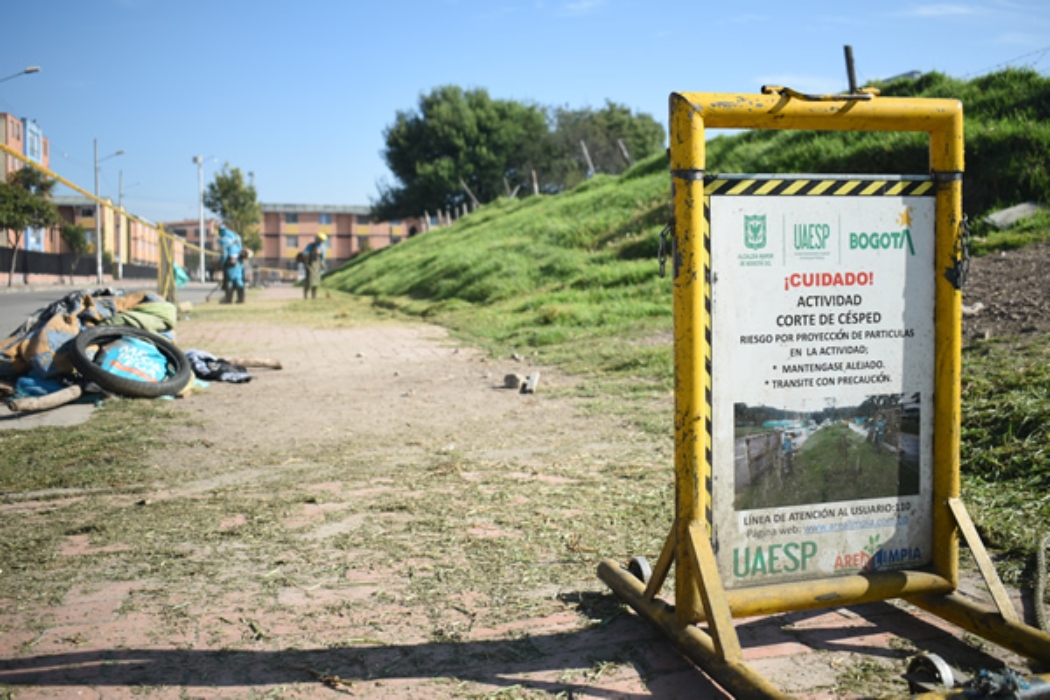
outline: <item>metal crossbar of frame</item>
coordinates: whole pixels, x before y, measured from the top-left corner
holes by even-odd
[[[733,618],[902,598],[1019,654],[1050,663],[1050,635],[1020,622],[959,496],[961,381],[961,317],[963,108],[957,100],[882,98],[873,93],[809,96],[784,88],[764,88],[763,94],[677,93],[670,95],[670,150],[674,213],[672,246],[675,341],[675,520],[654,567],[602,562],[597,574],[623,599],[662,629],[688,656],[737,697],[783,697],[781,691],[744,662]],[[926,132],[929,137],[929,176],[746,175],[717,177],[706,174],[706,128]],[[779,486],[804,467],[808,440],[833,450],[823,465],[848,470],[842,482],[888,477],[859,496],[846,484],[816,504]],[[960,535],[973,551],[997,608],[978,606],[958,594]],[[766,434],[763,450],[774,440],[781,446],[779,457],[752,469],[743,424]],[[674,565],[674,606],[657,598]],[[1050,678],[1034,676],[1031,681],[1043,688]],[[763,492],[751,480],[776,484]]]

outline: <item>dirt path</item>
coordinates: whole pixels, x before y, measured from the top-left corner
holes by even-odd
[[[156,461],[145,497],[114,495],[94,499],[56,556],[69,562],[71,586],[62,600],[0,601],[0,698],[334,697],[341,694],[370,698],[559,697],[629,698],[723,697],[722,692],[682,658],[655,630],[619,605],[594,575],[599,559],[658,554],[673,512],[670,442],[634,429],[605,414],[591,414],[564,390],[577,380],[526,363],[494,362],[452,343],[439,328],[394,324],[312,329],[270,323],[191,320],[180,327],[180,344],[227,356],[270,356],[285,363],[281,371],[256,370],[250,384],[216,384],[178,403],[182,416]],[[852,695],[849,689],[899,676],[901,660],[918,648],[936,650],[964,663],[987,664],[1004,655],[962,644],[958,632],[923,617],[901,617],[891,604],[788,615],[740,622],[746,658],[786,690],[815,697]],[[503,388],[504,374],[543,370],[539,393],[526,395]],[[0,517],[46,517],[57,501],[22,502],[0,508]],[[296,295],[294,290],[270,289],[264,295],[271,300]]]
[[[536,533],[544,520],[574,523],[575,487],[611,464],[657,465],[668,450],[613,422],[589,418],[571,401],[554,398],[571,380],[544,369],[539,394],[525,395],[503,388],[505,374],[536,371],[525,363],[496,364],[448,341],[441,328],[395,325],[314,330],[269,324],[189,321],[180,326],[179,343],[225,356],[248,355],[280,358],[281,371],[257,370],[250,384],[215,384],[177,404],[191,419],[172,430],[170,446],[157,456],[157,486],[142,499],[115,496],[105,500],[109,525],[70,536],[58,556],[79,559],[77,582],[59,605],[8,605],[0,623],[0,684],[21,685],[14,697],[270,697],[314,697],[346,692],[364,697],[460,697],[590,688],[600,696],[647,694],[638,668],[618,661],[637,643],[658,638],[647,626],[620,613],[594,575],[598,548],[581,545],[572,529]],[[644,668],[662,668],[665,686],[679,674],[691,685],[706,681],[664,645],[638,654]],[[55,503],[18,503],[21,515],[45,512]],[[294,290],[273,289],[267,297],[294,296]],[[136,538],[152,537],[155,557]],[[118,529],[113,518],[143,520]]]

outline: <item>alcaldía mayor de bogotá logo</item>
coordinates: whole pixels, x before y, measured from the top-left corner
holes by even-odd
[[[747,248],[756,250],[764,248],[767,243],[767,236],[766,215],[745,215],[744,220],[744,242]]]

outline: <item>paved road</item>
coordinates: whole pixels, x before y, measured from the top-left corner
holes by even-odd
[[[34,289],[16,288],[9,291],[4,287],[0,293],[0,338],[5,338],[24,322],[26,318],[36,311],[45,307],[68,294],[84,287],[65,286]],[[216,287],[212,284],[191,282],[178,289],[178,301],[188,301],[194,304],[203,303],[208,293]],[[136,280],[125,283],[119,287],[129,291],[144,290],[155,290],[155,284]],[[215,294],[213,301],[218,298]]]

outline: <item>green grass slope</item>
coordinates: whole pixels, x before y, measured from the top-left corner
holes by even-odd
[[[562,195],[497,201],[449,226],[358,257],[327,277],[326,285],[449,327],[500,357],[519,352],[585,377],[578,392],[668,434],[672,430],[668,398],[673,385],[671,279],[658,276],[658,236],[670,217],[670,180],[665,156],[649,158],[619,177],[598,176]],[[1007,572],[1016,582],[1040,534],[1050,531],[1050,498],[1031,496],[1050,492],[1050,434],[1045,425],[1050,386],[1044,337],[1024,345],[967,351],[963,458],[966,492],[989,543],[1008,552]],[[988,211],[1025,201],[1050,202],[1050,80],[1030,71],[1007,70],[964,83],[935,73],[882,86],[884,95],[959,98],[966,114],[966,165],[963,210],[977,223]],[[747,132],[713,139],[708,148],[709,172],[888,173],[927,173],[926,135],[858,133]],[[975,250],[979,253],[1050,238],[1050,217],[1042,215],[1005,232],[992,233],[975,223]]]
[[[628,369],[664,383],[670,367],[663,355],[644,343],[645,337],[668,330],[671,313],[668,281],[657,278],[658,235],[670,215],[670,180],[664,156],[655,156],[617,178],[599,176],[564,194],[494,202],[447,228],[357,258],[329,276],[327,284],[466,331],[494,346],[508,348],[543,348],[557,360],[577,359],[576,344],[598,345],[599,356],[582,363],[606,370]],[[1028,200],[1050,201],[1047,157],[1050,153],[1050,80],[1030,71],[1007,70],[964,83],[933,72],[916,81],[900,80],[881,87],[887,95],[962,98],[966,115],[966,166],[964,210],[977,222],[990,210]],[[708,168],[710,172],[927,173],[928,149],[925,134],[854,132],[755,132],[715,138],[708,145]],[[1043,216],[992,236],[976,222],[974,247],[978,253],[1046,238],[1050,218]]]
[[[545,361],[565,364],[573,371],[584,373],[594,370],[637,372],[652,380],[669,383],[671,366],[665,343],[649,343],[644,339],[669,332],[672,312],[669,280],[659,278],[656,260],[659,233],[669,218],[669,182],[664,155],[645,161],[618,178],[598,176],[565,194],[494,202],[453,225],[365,255],[329,275],[326,285],[377,300],[470,334],[472,339],[505,354],[530,348],[545,355]]]
[[[1050,202],[1050,79],[1029,70],[1007,70],[968,81],[955,80],[939,73],[927,73],[917,80],[904,79],[876,85],[886,97],[952,98],[962,101],[964,114],[965,168],[963,191],[964,210],[975,220],[993,210],[1025,201]],[[708,145],[708,167],[710,171],[745,173],[883,173],[928,174],[928,138],[920,133],[755,131],[729,137],[714,138]]]

